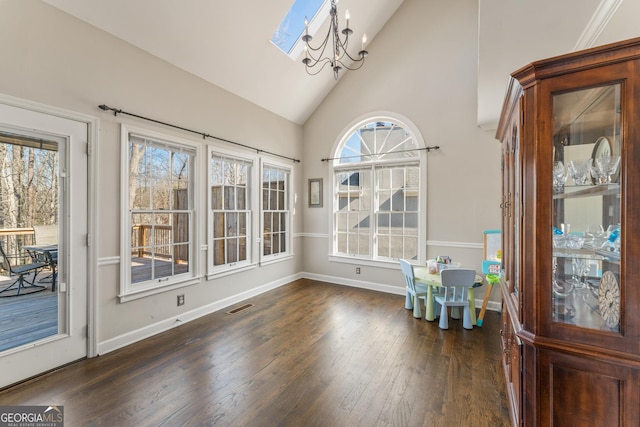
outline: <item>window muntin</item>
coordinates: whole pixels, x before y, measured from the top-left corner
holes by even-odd
[[[235,267],[247,264],[251,261],[251,231],[252,219],[251,186],[253,162],[247,160],[212,152],[209,160],[210,197],[211,251],[210,270],[215,272],[223,267],[225,271],[231,267]]]
[[[408,158],[418,159],[421,147],[417,145],[414,137],[402,125],[386,120],[368,122],[351,132],[341,145],[339,149],[336,161],[339,166],[350,163],[360,163],[374,161],[383,161],[404,160]]]
[[[263,164],[262,173],[262,259],[266,260],[272,257],[282,254],[289,253],[289,214],[290,179],[291,172],[288,168],[267,164]]]
[[[127,157],[126,192],[128,196],[128,206],[129,248],[125,255],[126,263],[129,267],[123,294],[128,294],[150,289],[162,287],[193,277],[192,258],[193,251],[194,185],[193,169],[196,152],[193,147],[167,141],[151,136],[126,133]]]
[[[426,223],[424,209],[419,208],[424,204],[423,185],[424,165],[423,146],[407,126],[388,118],[374,118],[361,122],[347,133],[337,148],[334,163],[334,255],[378,260],[421,259],[423,251],[419,244],[426,237],[424,227]]]

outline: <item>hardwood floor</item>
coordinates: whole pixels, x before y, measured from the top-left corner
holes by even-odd
[[[412,311],[404,309],[404,297],[308,280],[300,280],[244,302],[255,305],[235,314],[217,312],[140,342],[96,358],[84,360],[0,392],[0,405],[64,405],[66,426],[378,426],[507,426],[510,422],[506,404],[503,374],[499,356],[500,314],[487,312],[482,328],[463,330],[460,320],[450,320],[450,330],[440,330],[437,323],[412,318]]]

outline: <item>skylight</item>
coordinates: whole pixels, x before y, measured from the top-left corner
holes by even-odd
[[[312,22],[327,0],[295,0],[295,1],[288,13],[283,19],[271,38],[271,42],[273,43],[287,55],[293,56],[293,52],[297,42],[300,38],[305,28],[305,18]]]

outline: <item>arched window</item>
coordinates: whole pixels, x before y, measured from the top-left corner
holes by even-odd
[[[387,116],[374,116],[359,121],[345,132],[334,153],[333,168],[333,255],[339,257],[351,257],[382,261],[402,259],[424,260],[426,233],[426,147],[416,128],[406,120]]]

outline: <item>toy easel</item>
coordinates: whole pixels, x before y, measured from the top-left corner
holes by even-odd
[[[483,232],[484,236],[484,250],[482,267],[482,271],[485,275],[487,282],[487,288],[481,309],[476,322],[476,326],[482,326],[483,319],[493,286],[494,284],[499,282],[499,277],[501,266],[501,230],[486,230]]]

